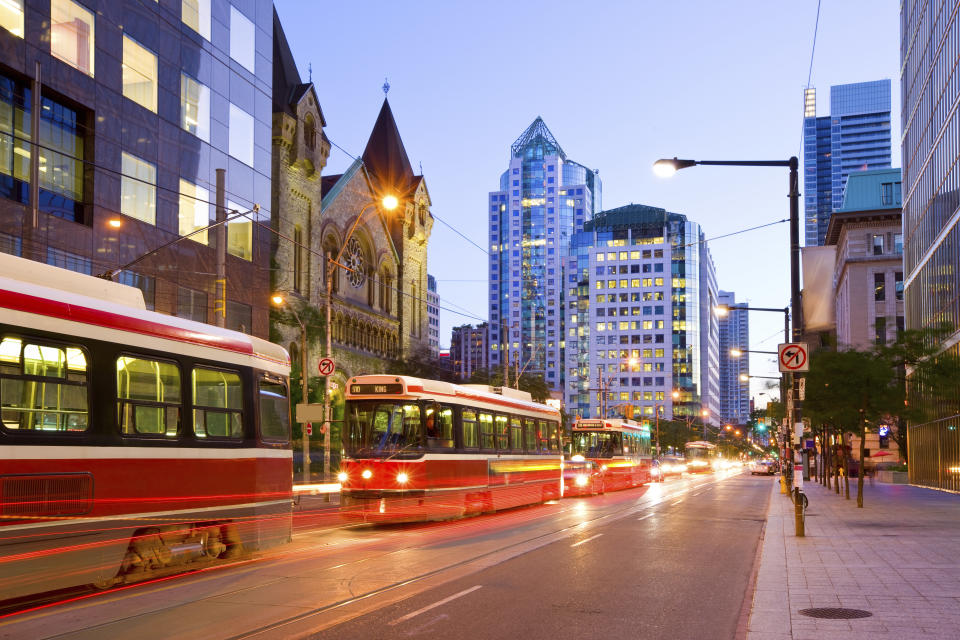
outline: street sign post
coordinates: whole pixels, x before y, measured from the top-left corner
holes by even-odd
[[[332,358],[323,358],[319,361],[319,365],[318,367],[320,375],[329,377],[334,373],[335,369],[335,364]]]
[[[809,371],[809,367],[808,348],[806,343],[787,343],[778,345],[778,362],[780,372],[784,373]]]

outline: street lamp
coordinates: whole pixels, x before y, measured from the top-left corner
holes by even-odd
[[[332,315],[332,286],[334,271],[336,267],[353,270],[339,263],[344,251],[364,213],[370,208],[379,205],[385,210],[390,211],[396,209],[399,203],[397,198],[392,195],[386,195],[379,202],[375,200],[369,202],[361,208],[347,234],[343,239],[335,259],[328,258],[326,274],[325,345],[325,357],[332,357],[331,319]],[[323,395],[324,409],[324,423],[323,427],[324,443],[324,461],[323,472],[325,481],[330,481],[330,441],[331,405],[328,391],[325,384],[325,390]]]
[[[271,296],[271,301],[279,307],[286,307],[291,313],[300,327],[300,351],[301,367],[302,401],[305,405],[308,401],[307,351],[307,343],[306,326],[301,320],[295,308],[284,299],[283,295],[278,293]],[[310,483],[310,471],[309,436],[305,427],[302,427],[302,434],[303,464],[303,483]]]

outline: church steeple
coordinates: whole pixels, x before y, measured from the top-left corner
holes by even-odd
[[[369,174],[374,181],[376,189],[384,193],[394,193],[399,197],[406,196],[415,184],[413,171],[388,101],[385,99],[362,156],[363,161]]]

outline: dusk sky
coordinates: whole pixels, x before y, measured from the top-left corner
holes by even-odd
[[[773,2],[764,0],[646,2],[484,1],[333,2],[274,0],[304,80],[310,65],[327,124],[327,137],[352,155],[361,154],[382,103],[384,78],[390,79],[389,99],[414,170],[423,169],[436,220],[429,246],[429,272],[437,278],[440,301],[440,345],[449,346],[451,327],[486,320],[487,255],[445,226],[450,225],[482,247],[487,245],[487,194],[499,186],[499,177],[509,164],[509,146],[539,114],[571,159],[601,172],[604,209],[638,202],[686,215],[701,225],[708,239],[788,217],[787,169],[694,167],[665,180],[653,176],[651,165],[660,157],[749,160],[801,157],[802,100],[810,66],[818,1]],[[828,115],[830,85],[888,78],[892,80],[893,167],[900,167],[899,3],[894,0],[824,0],[821,8],[810,84],[817,89],[818,115]],[[783,307],[789,303],[788,224],[782,224],[710,242],[719,286],[754,306]],[[783,315],[753,312],[750,317],[751,349],[774,350],[782,337]],[[777,375],[773,357],[752,355],[752,375]],[[325,174],[341,173],[353,160],[334,146]],[[752,380],[754,394],[774,381]]]

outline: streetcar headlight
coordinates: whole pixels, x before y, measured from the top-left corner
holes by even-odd
[[[370,479],[373,475],[371,470],[367,469],[365,469],[361,474],[362,478],[365,479]]]
[[[576,486],[585,486],[588,482],[588,477],[583,474],[578,474],[575,479]]]
[[[583,462],[585,459],[583,455],[579,454],[576,454],[571,457],[571,461],[576,462]]]
[[[397,474],[396,479],[399,484],[404,484],[408,482],[408,474],[404,472],[401,472]]]
[[[347,482],[348,477],[347,473],[342,471],[337,474],[337,476],[338,482],[343,483]]]
[[[607,469],[607,465],[604,464],[600,466],[602,471],[606,471]]]

